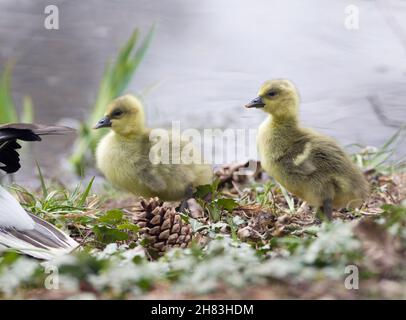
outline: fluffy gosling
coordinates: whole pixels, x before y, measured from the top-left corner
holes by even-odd
[[[100,142],[96,151],[97,166],[109,181],[118,188],[128,191],[138,196],[147,197],[157,197],[166,201],[177,201],[191,196],[193,189],[200,185],[210,184],[212,180],[212,168],[207,165],[193,163],[189,164],[177,164],[172,161],[168,164],[164,163],[153,163],[150,159],[156,159],[160,157],[158,148],[154,148],[154,142],[150,138],[151,129],[146,127],[143,107],[137,98],[131,95],[126,95],[116,99],[109,104],[105,116],[96,124],[95,129],[107,127],[113,129]],[[172,159],[172,149],[180,154],[187,143],[179,138],[179,146],[173,142],[171,132],[168,132],[170,159]],[[193,147],[192,154],[197,155],[198,151]]]
[[[260,89],[257,97],[245,106],[249,108],[258,108],[269,114],[266,120],[260,125],[257,138],[258,147],[263,167],[267,173],[273,177],[290,192],[303,199],[313,206],[321,209],[328,219],[332,218],[332,208],[359,207],[367,197],[369,192],[369,186],[362,172],[349,158],[343,149],[331,138],[307,128],[300,127],[298,118],[299,96],[295,87],[289,80],[277,80],[265,81]]]

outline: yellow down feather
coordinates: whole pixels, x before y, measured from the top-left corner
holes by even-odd
[[[269,114],[265,121],[260,125],[257,137],[257,143],[262,165],[266,172],[292,193],[303,199],[313,206],[322,208],[326,215],[330,218],[332,208],[353,207],[361,205],[369,193],[369,186],[362,172],[349,158],[343,149],[331,138],[299,125],[298,114],[299,96],[293,84],[287,80],[272,80],[264,83],[260,89],[257,97],[245,106],[249,108],[258,108]]]
[[[137,98],[131,95],[126,95],[116,99],[110,103],[104,117],[95,128],[110,127],[111,131],[100,142],[96,151],[97,166],[105,176],[114,186],[128,191],[136,195],[146,197],[152,197],[156,196],[166,201],[181,200],[197,186],[211,183],[212,177],[212,170],[209,165],[193,163],[189,164],[172,162],[168,163],[156,163],[150,160],[160,158],[160,149],[154,147],[155,143],[150,137],[152,130],[146,127],[143,107]],[[168,137],[169,160],[179,155],[186,146],[190,149],[190,145],[169,131],[164,131]],[[194,147],[192,151],[196,156],[200,152]]]

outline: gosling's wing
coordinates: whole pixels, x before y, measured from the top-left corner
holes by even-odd
[[[0,125],[0,169],[8,173],[13,173],[19,170],[20,166],[20,159],[17,150],[21,148],[21,147],[17,140],[28,141],[41,141],[41,135],[49,135],[64,134],[74,132],[74,129],[63,126],[50,126],[35,124],[14,123],[14,124]]]
[[[149,189],[153,192],[160,192],[166,190],[167,184],[164,178],[160,175],[159,170],[157,170],[147,157],[143,157],[142,160],[137,161],[134,165],[136,169],[137,174],[137,178]]]
[[[147,151],[144,155],[139,157],[139,159],[135,164],[138,173],[137,177],[141,181],[153,192],[161,192],[167,190],[168,186],[168,180],[173,177],[179,180],[186,179],[190,179],[189,175],[192,173],[197,175],[197,172],[191,171],[191,167],[182,161],[189,161],[193,164],[192,158],[197,163],[202,160],[199,150],[187,139],[171,131],[162,130],[162,135],[156,144],[150,141],[144,143]],[[209,170],[209,167],[202,166],[201,171],[203,177],[203,170]],[[186,155],[188,159],[183,159]]]
[[[292,147],[284,159],[287,168],[289,168],[290,172],[299,175],[308,176],[318,172],[325,172],[335,174],[345,174],[351,166],[351,164],[347,156],[341,147],[331,138],[320,135],[312,135],[308,136],[305,136],[297,141]]]
[[[17,251],[34,257],[40,259],[48,260],[60,255],[67,254],[76,248],[79,244],[60,230],[43,220],[31,214],[28,214],[20,205],[15,198],[0,186],[0,247]]]
[[[278,161],[283,169],[287,174],[299,176],[305,176],[309,175],[313,173],[317,170],[317,166],[314,164],[312,152],[313,152],[313,145],[307,137],[303,137],[292,143],[289,149],[284,152],[283,156],[278,159]]]

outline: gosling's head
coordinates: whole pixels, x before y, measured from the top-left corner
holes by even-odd
[[[247,108],[256,108],[261,109],[275,117],[281,118],[290,117],[296,117],[298,112],[298,107],[299,97],[296,88],[290,80],[277,79],[267,81],[262,85],[258,93],[258,96],[245,106]]]
[[[103,118],[99,120],[94,129],[109,127],[110,128],[119,135],[124,136],[129,136],[143,131],[145,123],[145,120],[143,108],[139,100],[132,95],[128,94],[115,99],[108,105]]]

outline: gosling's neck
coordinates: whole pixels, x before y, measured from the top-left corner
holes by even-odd
[[[297,138],[300,134],[299,124],[299,120],[297,114],[292,113],[290,114],[286,114],[280,115],[270,114],[267,120],[267,124],[269,135],[270,142],[272,146],[273,154],[274,157],[277,158],[284,154],[285,152]]]
[[[113,130],[114,137],[118,140],[121,141],[127,141],[142,140],[149,137],[150,129],[143,127],[141,128],[132,128],[131,130],[121,131]]]
[[[292,98],[284,100],[281,104],[271,109],[266,108],[263,110],[269,114],[269,122],[272,128],[276,130],[293,130],[299,127],[298,111],[299,109],[299,99],[297,95]]]
[[[287,130],[294,129],[299,127],[299,121],[297,115],[273,115],[269,114],[269,120],[270,124],[273,129],[281,130],[285,129]]]

